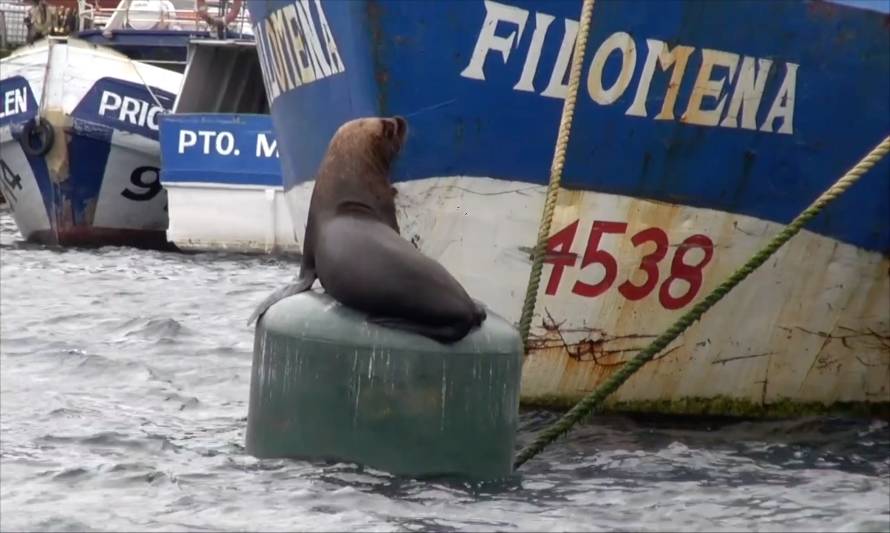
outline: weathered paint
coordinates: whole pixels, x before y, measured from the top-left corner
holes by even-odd
[[[821,406],[825,412],[852,403],[890,405],[890,301],[890,262],[885,256],[855,248],[804,230],[611,397],[610,406],[650,408],[717,414],[728,408],[758,415],[789,412],[784,402]],[[693,234],[708,235],[714,242],[713,256],[705,269],[698,297],[713,289],[782,228],[779,224],[713,211],[594,193],[562,190],[553,225],[553,234],[583,215],[571,249],[580,265],[593,220],[629,223],[624,235],[606,234],[600,248],[616,258],[617,276],[607,291],[591,299],[570,291],[578,280],[593,284],[603,279],[596,267],[564,269],[556,295],[545,294],[555,269],[545,265],[522,383],[523,401],[528,404],[566,406],[582,398],[671,324],[699,298],[673,312],[662,307],[658,296],[680,243]],[[518,321],[530,268],[529,251],[534,239],[545,192],[543,187],[490,179],[445,177],[401,183],[397,198],[398,216],[403,235],[454,273],[472,294],[514,323]],[[652,253],[653,243],[635,249],[629,237],[650,226],[665,228],[670,240],[665,258],[658,263],[659,281],[647,298],[631,302],[617,288],[626,281],[643,286],[646,276],[637,268],[643,256]],[[312,181],[290,189],[291,205],[305,206],[297,212],[298,230],[304,230]],[[502,211],[489,209],[493,197],[505,206]],[[689,252],[690,264],[699,261]],[[709,397],[716,403],[703,407]],[[814,273],[812,265],[825,265]],[[688,399],[697,398],[694,409]]]
[[[523,377],[523,399],[530,403],[571,402],[588,393],[730,274],[890,131],[890,64],[886,15],[823,2],[641,2],[597,2],[563,183],[551,231],[551,254],[543,274]],[[345,120],[363,115],[402,114],[409,118],[409,137],[394,174],[402,233],[453,272],[471,293],[514,322],[520,315],[565,88],[564,82],[580,1],[351,2],[335,3],[299,2],[290,17],[279,1],[249,0],[281,157],[287,193],[298,231],[303,229],[312,176],[333,131]],[[759,405],[763,413],[789,402],[798,405],[890,404],[890,243],[888,179],[890,160],[884,161],[611,397],[611,406],[642,405],[658,410],[697,410]],[[317,47],[318,70],[309,55],[293,52],[300,46]],[[327,36],[314,42],[308,26]],[[323,70],[324,58],[343,68]],[[303,37],[295,38],[290,27],[304,28]]]
[[[782,419],[811,416],[840,415],[890,419],[890,404],[886,403],[859,401],[826,403],[785,400],[768,404],[729,397],[696,398],[685,397],[674,400],[656,401],[638,400],[622,402],[610,401],[600,408],[600,412],[607,412],[629,414],[647,414],[656,413],[666,415],[717,417]],[[577,401],[575,398],[557,395],[550,397],[539,397],[535,399],[534,407],[560,411],[572,408]]]
[[[46,40],[20,49],[1,62],[0,95],[15,94],[14,102],[20,102],[18,90],[27,95],[25,108],[18,104],[0,119],[0,142],[3,148],[2,160],[16,184],[16,190],[11,190],[7,180],[5,192],[21,193],[22,201],[9,201],[18,227],[25,239],[66,245],[129,244],[154,247],[166,245],[164,233],[167,226],[166,197],[159,180],[158,116],[171,106],[181,79],[181,74],[133,62],[122,55],[69,38],[67,42]],[[43,157],[26,156],[17,139],[23,123],[38,114],[49,122],[55,131],[54,145]],[[150,79],[151,91],[145,88]]]

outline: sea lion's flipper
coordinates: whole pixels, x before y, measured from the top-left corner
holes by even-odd
[[[471,328],[471,324],[461,323],[455,323],[448,325],[437,326],[417,323],[405,319],[389,317],[373,316],[369,316],[367,320],[371,323],[381,326],[416,333],[433,339],[445,344],[449,344],[464,338]]]
[[[278,301],[293,295],[306,291],[311,287],[315,280],[316,276],[314,271],[302,271],[300,277],[297,282],[283,287],[277,290],[264,299],[256,308],[248,320],[247,325],[249,325],[261,316],[274,304]]]
[[[316,192],[313,188],[313,194],[310,200],[310,213],[307,220],[307,225],[304,234],[304,243],[299,276],[295,283],[282,287],[265,298],[257,307],[247,321],[248,326],[260,317],[273,305],[280,300],[305,291],[309,289],[317,278],[315,263],[315,244],[314,219],[312,211]]]

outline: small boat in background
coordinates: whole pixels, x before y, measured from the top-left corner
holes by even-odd
[[[220,3],[198,0],[174,0],[98,0],[94,3],[81,0],[48,0],[48,10],[52,36],[21,47],[0,61],[0,165],[3,171],[0,187],[11,207],[19,230],[27,240],[64,245],[127,245],[156,248],[171,247],[165,236],[168,225],[167,195],[160,182],[159,117],[172,109],[181,87],[190,42],[194,39],[245,40],[252,44],[252,35],[240,0],[235,0],[220,18],[206,9]],[[16,34],[21,45],[24,13],[16,12],[18,19],[5,18],[5,34]]]
[[[236,40],[253,40],[252,28],[242,0],[98,0],[93,6],[84,0],[78,0],[83,6],[79,12],[82,20],[81,27],[74,36],[92,43],[112,48],[135,60],[183,72],[188,62],[188,49],[190,41],[199,39]]]
[[[167,232],[168,240],[182,250],[203,251],[226,251],[256,253],[299,253],[298,239],[285,201],[276,140],[269,115],[225,113],[169,114],[161,118],[160,129],[161,157],[161,182],[168,194],[170,223]]]
[[[252,30],[242,0],[75,0],[45,0],[47,11],[46,36],[65,37],[69,36],[114,49],[132,59],[183,72],[187,63],[188,43],[194,39],[231,39],[252,40]],[[17,1],[0,0],[0,48],[18,47],[27,43],[29,32],[26,20],[29,16],[30,4]]]
[[[170,221],[166,236],[179,250],[226,251],[279,254],[299,251],[297,236],[284,197],[277,142],[273,132],[258,58],[254,42],[243,40],[194,39],[189,42],[189,60],[174,109],[160,120],[161,182],[168,194]]]
[[[167,226],[166,197],[159,180],[158,120],[161,114],[172,107],[183,75],[171,70],[136,62],[115,51],[72,38],[65,39],[49,38],[19,49],[0,62],[3,77],[0,81],[0,172],[0,183],[19,229],[26,240],[62,245],[130,245],[148,247],[166,247],[165,231]]]

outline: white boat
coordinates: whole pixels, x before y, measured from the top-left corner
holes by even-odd
[[[166,236],[178,249],[194,251],[224,251],[244,253],[296,253],[301,251],[284,195],[276,142],[269,115],[258,114],[213,113],[168,114],[161,120],[162,183],[168,195],[170,221]]]
[[[168,240],[182,250],[201,251],[229,251],[243,253],[299,253],[298,238],[285,200],[276,138],[273,131],[264,86],[258,82],[262,76],[254,43],[250,40],[195,39],[189,45],[189,60],[173,112],[161,119],[160,134],[162,167],[161,181],[168,194],[170,223],[167,232]]]
[[[136,62],[115,51],[73,38],[49,38],[19,49],[0,62],[0,162],[3,193],[9,203],[18,228],[26,240],[63,245],[125,245],[164,247],[167,223],[166,194],[159,181],[158,117],[172,106],[183,75],[173,71]]]
[[[181,83],[190,39],[237,38],[253,42],[241,1],[189,0],[48,0],[51,33],[58,36],[19,50],[2,62],[0,93],[10,96],[0,103],[0,129],[5,130],[6,158],[18,161],[8,166],[9,182],[0,188],[13,201],[28,194],[15,188],[34,179],[43,202],[30,202],[15,210],[20,229],[26,239],[61,244],[168,246],[164,233],[167,227],[166,194],[159,184],[158,116],[170,110]],[[12,46],[24,44],[26,33],[24,18],[26,7],[0,3],[2,34]],[[48,153],[23,156],[14,147],[23,129],[52,134],[52,141],[67,146],[62,150],[34,145]],[[89,91],[102,91],[112,86],[107,104],[79,101],[103,97]],[[113,194],[123,178],[130,191],[121,197]],[[120,121],[108,114],[116,105]],[[82,116],[67,116],[75,107]],[[101,71],[91,62],[100,57]],[[113,137],[96,133],[117,131]],[[43,111],[44,103],[56,107]],[[138,105],[135,116],[129,106]],[[130,86],[117,92],[121,83]],[[64,135],[54,128],[63,127]],[[103,185],[113,175],[112,183]]]

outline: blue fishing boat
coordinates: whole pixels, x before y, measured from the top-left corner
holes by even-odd
[[[522,398],[527,405],[567,406],[586,395],[736,269],[834,181],[890,133],[890,9],[885,1],[755,0],[599,0],[594,5],[575,114],[523,371]],[[515,323],[521,313],[561,116],[581,6],[581,0],[350,1],[248,0],[279,152],[286,195],[298,234],[303,234],[314,173],[333,133],[344,121],[363,116],[405,115],[409,124],[408,140],[393,173],[402,235],[449,269],[473,295]],[[890,204],[890,160],[884,159],[848,193],[827,208],[770,260],[628,381],[608,402],[607,409],[698,414],[774,415],[840,409],[887,410],[890,405]]]

